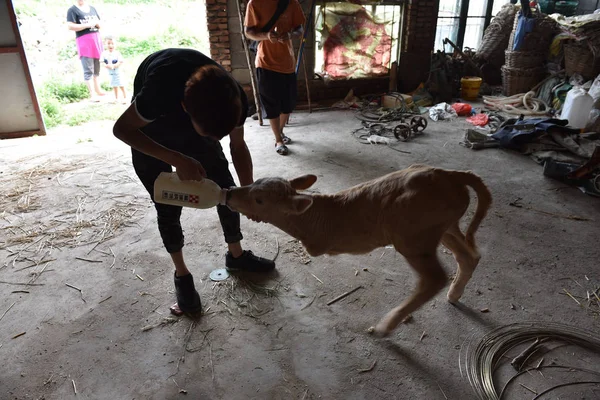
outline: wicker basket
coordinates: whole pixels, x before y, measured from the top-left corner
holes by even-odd
[[[537,16],[535,25],[533,31],[526,34],[521,47],[518,51],[531,51],[546,52],[548,49],[557,30],[557,25],[554,20],[544,15]],[[518,25],[519,12],[514,19],[513,29],[510,35],[508,46],[509,51],[513,49],[515,32]]]
[[[486,29],[479,48],[477,52],[477,58],[485,61],[499,68],[504,64],[504,52],[508,44],[509,37],[514,25],[514,16],[516,13],[516,8],[513,4],[508,4],[503,6],[499,13],[493,18],[490,24]]]
[[[506,50],[505,55],[505,66],[508,68],[538,68],[542,67],[545,59],[544,54],[536,51],[514,51]]]
[[[519,68],[509,68],[503,65],[502,69],[503,83],[503,92],[505,96],[510,96],[521,93],[525,93],[532,89],[532,88],[544,78],[545,72],[545,68],[529,68],[525,69]]]
[[[593,53],[587,44],[573,41],[570,41],[564,44],[565,64],[565,68],[567,75],[580,74],[586,80],[595,78],[600,72],[600,60],[595,58]]]

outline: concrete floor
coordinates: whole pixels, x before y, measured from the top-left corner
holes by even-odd
[[[458,145],[467,124],[463,121],[430,123],[425,135],[399,146],[411,154],[398,153],[382,145],[360,145],[349,133],[359,125],[351,112],[295,114],[287,132],[295,141],[287,158],[274,153],[269,128],[247,120],[247,139],[254,161],[256,178],[276,175],[287,177],[313,172],[320,177],[313,189],[326,194],[419,162],[439,167],[472,170],[482,177],[494,195],[494,206],[476,236],[483,258],[458,308],[447,304],[444,292],[414,315],[412,322],[402,325],[389,339],[377,340],[365,331],[411,292],[415,279],[402,257],[390,249],[381,249],[367,255],[308,258],[295,241],[273,227],[242,219],[245,246],[263,256],[274,257],[279,242],[278,273],[265,282],[231,278],[218,284],[207,278],[210,271],[223,266],[225,249],[216,211],[185,209],[183,220],[186,236],[186,256],[207,312],[196,325],[189,318],[169,318],[168,307],[174,302],[172,268],[157,231],[155,214],[131,167],[128,148],[111,136],[111,122],[53,131],[46,137],[1,141],[0,206],[0,314],[7,310],[0,322],[0,399],[161,399],[184,398],[203,399],[473,399],[472,389],[459,370],[459,352],[469,338],[477,339],[494,327],[529,320],[558,321],[598,331],[598,315],[572,301],[562,290],[580,297],[599,286],[598,200],[542,176],[542,168],[525,156],[497,149],[473,151]],[[326,302],[360,284],[365,288],[328,307]],[[452,256],[440,247],[440,256],[450,276],[455,271]],[[509,398],[533,398],[532,393],[518,386]],[[590,388],[577,388],[577,398],[596,398]],[[524,207],[509,206],[518,197]],[[579,216],[587,221],[575,220],[565,216]]]

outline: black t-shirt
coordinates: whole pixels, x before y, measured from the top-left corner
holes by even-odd
[[[93,21],[94,20],[100,20],[99,15],[94,7],[89,6],[89,12],[84,12],[76,6],[74,5],[69,8],[67,15],[67,21],[78,24],[85,24]],[[98,28],[90,28],[75,32],[77,38],[87,34],[98,31]]]
[[[143,61],[138,69],[134,82],[133,96],[136,108],[141,117],[150,121],[169,114],[181,115],[182,108],[181,103],[184,97],[185,84],[192,74],[200,67],[207,65],[216,65],[222,68],[218,63],[196,50],[172,48],[156,52],[149,56]],[[243,125],[248,113],[248,100],[243,88],[238,84],[241,96],[242,114],[237,126]]]

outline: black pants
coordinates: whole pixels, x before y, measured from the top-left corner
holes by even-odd
[[[229,164],[218,141],[198,135],[193,128],[186,113],[180,112],[157,119],[142,129],[145,134],[158,143],[172,150],[182,153],[199,161],[206,171],[208,179],[215,181],[220,187],[225,188],[236,186],[229,169]],[[157,214],[159,232],[167,252],[172,253],[180,251],[184,245],[184,237],[180,221],[182,207],[162,204],[154,202]],[[132,161],[136,173],[154,201],[154,182],[161,172],[172,172],[172,166],[132,148]],[[235,243],[242,239],[240,228],[240,215],[225,206],[219,205],[217,210],[225,238],[226,243]]]
[[[262,107],[262,116],[266,119],[272,119],[279,118],[280,114],[289,114],[295,109],[297,98],[297,78],[295,73],[285,74],[261,68],[257,68],[257,75],[259,90],[260,100]]]

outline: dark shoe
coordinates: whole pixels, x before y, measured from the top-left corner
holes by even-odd
[[[234,258],[230,252],[227,252],[226,257],[226,266],[227,270],[232,272],[239,271],[244,271],[262,273],[271,272],[275,267],[275,262],[267,259],[255,256],[251,251],[243,251],[243,254],[239,258]]]
[[[202,307],[200,297],[195,288],[193,278],[191,274],[180,276],[181,277],[174,276],[174,282],[178,308],[181,312],[186,313],[194,314],[202,311]]]
[[[281,137],[282,137],[282,141],[284,145],[288,145],[292,143],[292,139],[287,136],[284,134],[282,134]]]

